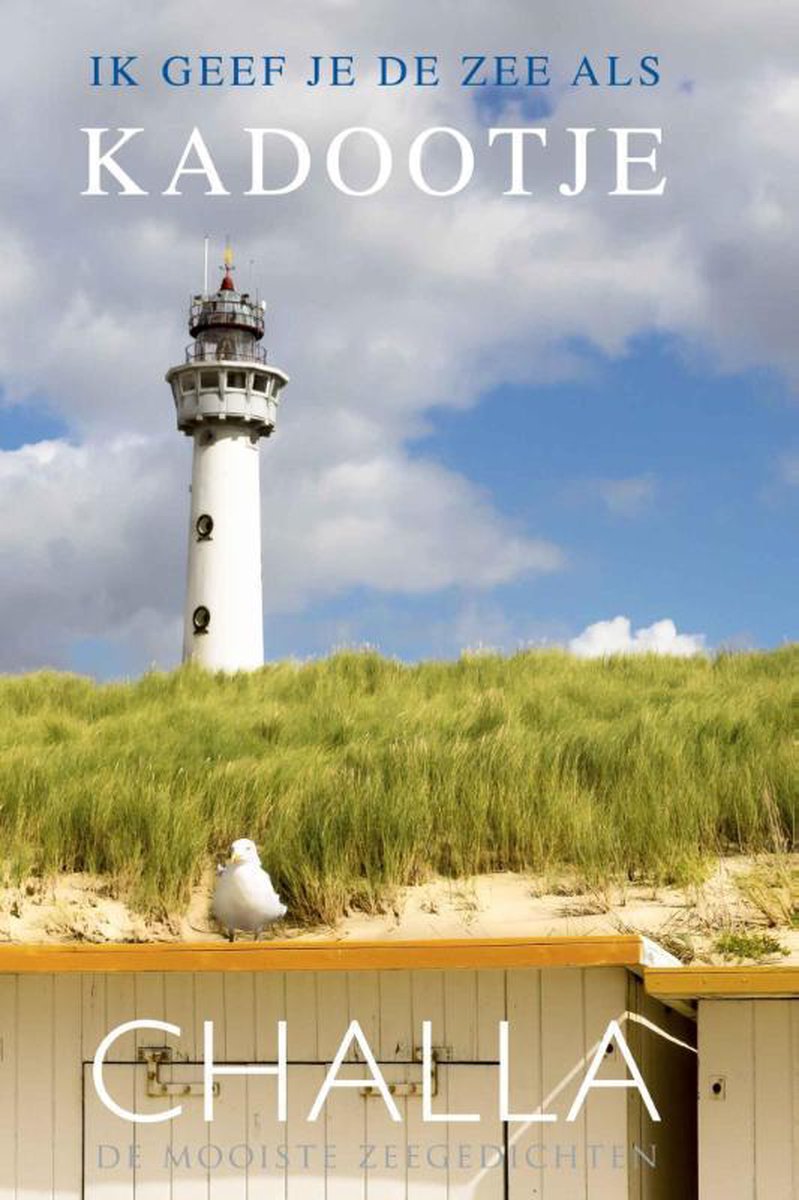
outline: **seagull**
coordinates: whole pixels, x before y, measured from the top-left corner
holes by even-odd
[[[218,868],[212,904],[212,913],[232,943],[237,930],[254,933],[256,940],[265,927],[283,917],[287,910],[274,889],[268,873],[263,869],[255,842],[249,839],[238,839],[232,843],[229,864]]]

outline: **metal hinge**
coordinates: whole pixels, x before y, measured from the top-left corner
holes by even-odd
[[[173,1096],[203,1096],[204,1086],[202,1081],[180,1080],[164,1080],[161,1076],[161,1067],[172,1066],[186,1067],[184,1063],[175,1063],[172,1047],[139,1047],[137,1056],[139,1061],[146,1064],[147,1096],[154,1098]],[[220,1093],[220,1083],[212,1082],[212,1093],[216,1098]]]

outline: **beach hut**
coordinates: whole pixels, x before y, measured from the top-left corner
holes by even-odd
[[[695,1006],[697,1015],[699,1063],[699,1200],[794,1200],[799,1193],[799,967],[721,967],[648,970],[645,985],[652,996],[664,1002]]]
[[[601,937],[357,942],[293,940],[256,943],[2,946],[0,955],[0,1198],[65,1200],[247,1200],[260,1197],[422,1198],[653,1200],[696,1195],[694,1022],[669,1001],[646,994],[644,968],[671,961],[640,936]],[[339,1056],[341,1061],[314,1123],[307,1120]],[[505,1111],[502,1107],[501,1024],[506,1021]],[[593,1068],[593,1081],[572,1121],[566,1120]],[[660,1120],[655,1120],[628,1061],[629,1054]],[[285,1121],[279,1121],[280,1087],[285,1087]],[[386,1091],[368,1082],[377,1069]]]

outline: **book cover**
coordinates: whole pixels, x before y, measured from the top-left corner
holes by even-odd
[[[621,0],[396,3],[347,0],[4,3],[0,377],[0,868],[0,1198],[230,1200],[312,1197],[647,1200],[795,1195],[799,1008],[795,564],[790,551],[799,480],[794,313],[798,16],[784,0],[649,9]]]

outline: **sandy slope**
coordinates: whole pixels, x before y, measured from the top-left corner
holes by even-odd
[[[436,880],[400,891],[385,912],[377,914],[352,913],[333,928],[299,929],[287,922],[276,935],[322,938],[418,938],[587,934],[613,931],[645,933],[675,952],[692,952],[699,961],[714,961],[713,942],[721,931],[757,928],[774,934],[789,954],[775,954],[774,961],[799,963],[799,930],[770,927],[764,912],[746,899],[737,882],[753,869],[751,860],[740,858],[721,859],[703,883],[685,889],[632,886],[607,892],[578,891],[567,877],[552,881],[510,873],[493,874],[464,880]],[[169,921],[146,921],[109,892],[108,885],[89,876],[69,875],[45,883],[33,880],[21,888],[0,892],[0,941],[27,942],[122,941],[208,941],[220,938],[208,916],[211,879],[196,891],[186,913]],[[791,866],[799,866],[799,856],[792,856]]]

